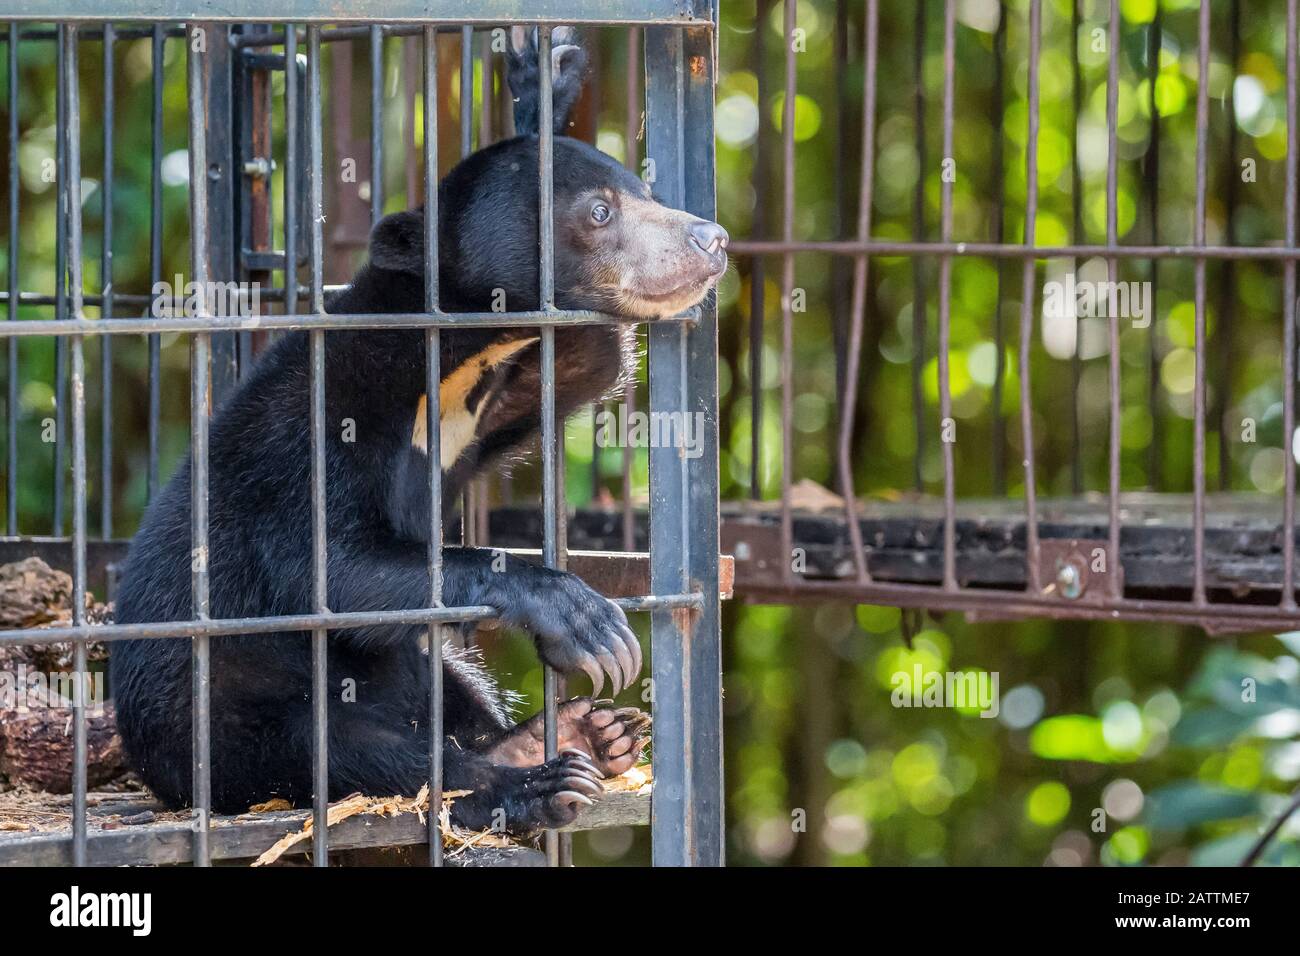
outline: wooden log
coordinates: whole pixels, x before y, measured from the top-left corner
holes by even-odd
[[[30,557],[22,560],[0,565],[0,630],[36,628],[71,624],[72,580],[66,572],[52,568],[40,557]],[[0,670],[13,672],[21,665],[40,671],[65,671],[71,669],[73,646],[69,641],[39,645],[0,645]],[[93,624],[108,623],[111,619],[111,607],[96,603],[88,593],[86,599],[86,621]],[[87,644],[88,663],[95,664],[107,661],[107,647],[103,642],[93,641]]]
[[[91,787],[111,781],[127,769],[111,703],[97,706],[96,695],[88,694],[91,679],[102,689],[103,674],[79,675],[72,673],[73,644],[53,643],[45,645],[0,646],[0,773],[12,786],[21,784],[52,793],[68,793],[71,789],[73,755],[72,710],[66,698],[73,687],[86,694],[88,735],[88,782]],[[51,568],[37,556],[0,566],[0,630],[41,627],[71,622],[72,581],[67,573]],[[109,618],[109,609],[87,597],[87,619],[95,623]],[[99,664],[107,660],[107,649],[101,641],[88,644],[88,663]]]
[[[19,714],[14,711],[0,712],[0,771],[12,785],[23,784],[46,792],[62,794],[71,792],[73,757],[72,712],[71,708],[47,707]],[[91,710],[87,715],[87,752],[88,786],[93,787],[106,783],[123,773],[127,769],[121,740],[117,733],[114,710],[111,703],[104,703],[100,714]]]
[[[0,566],[0,628],[7,629],[34,627],[55,621],[68,614],[72,593],[72,578],[64,572],[52,569],[40,558],[33,557]]]

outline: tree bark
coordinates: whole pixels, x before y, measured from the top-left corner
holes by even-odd
[[[51,568],[39,558],[34,557],[0,566],[0,629],[14,629],[40,626],[56,621],[69,613],[72,591],[72,580],[68,574]]]
[[[7,777],[11,785],[21,784],[50,793],[70,793],[72,788],[73,744],[72,724],[73,712],[70,706],[29,711],[25,715],[14,716],[15,711],[0,711],[0,773]],[[126,770],[122,743],[117,733],[113,705],[105,702],[101,713],[87,713],[87,757],[88,787],[92,788],[110,781]]]
[[[102,665],[108,656],[102,641],[88,644],[87,662],[101,667],[84,676],[73,673],[73,644],[65,642],[40,645],[0,646],[0,774],[11,786],[24,785],[56,794],[71,792],[73,760],[73,708],[60,689],[84,693],[87,706],[87,758],[88,786],[92,787],[108,782],[126,770],[122,742],[117,734],[113,704],[102,702],[102,694],[89,694],[92,679],[102,693]],[[0,566],[0,630],[54,626],[71,623],[72,582],[70,576],[35,557]],[[96,623],[109,621],[111,610],[87,597],[86,620]]]

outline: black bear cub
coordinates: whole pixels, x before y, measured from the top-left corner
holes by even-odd
[[[328,607],[336,612],[417,608],[427,604],[428,493],[424,334],[421,330],[334,331],[326,336],[326,447]],[[312,610],[308,336],[297,332],[276,343],[210,424],[209,568],[212,618],[303,614]],[[592,146],[558,135],[554,139],[555,301],[559,308],[601,310],[635,321],[670,315],[700,302],[726,268],[726,232],[718,225],[657,204],[644,182]],[[444,670],[445,786],[474,792],[455,801],[452,817],[471,829],[497,824],[519,834],[566,824],[601,791],[597,779],[630,768],[646,742],[648,718],[638,710],[584,697],[560,705],[560,757],[544,761],[541,715],[512,727],[502,694],[481,666],[448,648]],[[440,304],[446,311],[489,311],[502,294],[509,310],[539,307],[536,42],[517,30],[509,68],[520,135],[472,154],[439,184]],[[233,813],[277,795],[301,806],[311,801],[311,658],[308,633],[214,637],[211,647],[213,809]],[[428,774],[428,670],[423,626],[376,626],[333,631],[328,637],[329,795],[416,793]],[[641,650],[621,610],[573,575],[511,559],[499,573],[488,550],[448,547],[444,552],[446,605],[492,605],[506,623],[531,632],[542,660],[564,672],[585,671],[599,693],[607,673],[616,692],[632,684],[642,666]],[[441,333],[440,433],[445,513],[449,516],[467,479],[535,439],[541,423],[538,330],[463,327]],[[133,765],[159,797],[176,806],[191,800],[191,648],[184,640],[135,640],[113,646],[111,672],[120,730]],[[190,467],[188,459],[148,510],[121,578],[115,616],[123,623],[187,619],[191,612]],[[423,212],[388,215],[373,230],[369,262],[327,306],[335,314],[423,311]],[[565,415],[612,391],[630,373],[633,341],[631,326],[574,326],[556,331],[556,413]],[[556,132],[580,91],[586,56],[577,45],[560,41],[553,51]]]

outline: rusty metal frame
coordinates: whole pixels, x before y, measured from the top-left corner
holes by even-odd
[[[750,382],[761,382],[765,261],[782,262],[781,343],[782,477],[776,540],[770,539],[770,509],[755,508],[755,520],[724,528],[724,541],[764,541],[753,553],[762,573],[737,559],[739,593],[763,600],[844,600],[963,611],[978,616],[1162,620],[1199,625],[1216,632],[1300,626],[1295,597],[1295,459],[1286,448],[1284,489],[1277,507],[1280,566],[1267,588],[1253,590],[1246,600],[1207,587],[1206,456],[1207,377],[1206,263],[1277,262],[1283,278],[1281,329],[1284,435],[1294,435],[1297,226],[1297,0],[1286,0],[1286,128],[1284,234],[1277,243],[1248,246],[1207,242],[1207,186],[1210,167],[1208,77],[1213,35],[1210,0],[1199,3],[1196,40],[1197,65],[1195,210],[1191,245],[1161,243],[1155,197],[1148,195],[1152,229],[1146,243],[1122,243],[1118,226],[1118,92],[1123,32],[1118,0],[1105,7],[1108,57],[1106,80],[1106,234],[1103,242],[1091,241],[1082,233],[1077,141],[1073,153],[1075,232],[1068,244],[1037,244],[1039,105],[1042,1],[1030,0],[1024,15],[1002,2],[994,51],[995,69],[1002,75],[1007,19],[1022,16],[1027,40],[1026,217],[1021,242],[1004,241],[998,226],[994,241],[966,241],[953,234],[953,185],[926,154],[925,117],[929,107],[923,76],[927,21],[938,22],[943,69],[938,123],[942,157],[954,157],[955,87],[963,80],[957,69],[957,0],[916,5],[914,40],[918,176],[912,240],[872,236],[880,4],[867,0],[861,13],[862,133],[856,235],[816,239],[795,236],[794,101],[798,91],[797,53],[788,38],[798,22],[797,0],[785,0],[784,117],[778,149],[783,178],[781,239],[768,238],[765,208],[771,131],[760,121],[753,184],[758,199],[753,237],[731,243],[751,275]],[[1113,283],[1121,260],[1159,262],[1190,259],[1194,268],[1195,339],[1194,433],[1190,541],[1190,593],[1153,595],[1126,588],[1121,537],[1142,531],[1124,523],[1118,317],[1109,316],[1107,480],[1104,496],[1107,518],[1100,545],[1112,567],[1100,596],[1093,581],[1084,600],[1062,600],[1056,567],[1065,543],[1040,539],[1043,525],[1034,437],[1031,368],[1037,265],[1043,259],[1101,257]],[[870,260],[884,256],[909,258],[916,270],[936,259],[938,419],[924,405],[920,380],[925,355],[924,281],[917,280],[913,305],[913,412],[916,422],[918,491],[921,447],[939,440],[942,453],[942,568],[938,582],[917,585],[897,576],[866,532],[853,478],[853,436]],[[1024,484],[1023,519],[1006,533],[1024,537],[1022,583],[1002,588],[973,587],[959,575],[958,514],[953,446],[942,439],[942,422],[951,416],[952,392],[949,371],[952,264],[959,257],[995,262],[1019,261],[1021,273],[1017,363]],[[800,514],[793,506],[793,319],[794,257],[805,252],[853,262],[845,369],[840,387],[834,475],[841,494],[847,567],[830,577],[793,571],[787,556],[804,544],[793,531]],[[926,234],[925,188],[939,180],[938,236]],[[757,499],[761,432],[756,385],[750,494]],[[1078,355],[1073,357],[1074,483],[1079,484]],[[1161,144],[1159,112],[1153,109],[1150,161],[1144,171],[1150,183]],[[999,462],[1006,457],[1006,429],[995,425],[994,484],[1000,487]],[[1240,16],[1233,3],[1226,46],[1239,51]],[[1147,51],[1159,51],[1162,22],[1158,13],[1145,38]],[[837,71],[847,73],[845,38],[836,35]],[[1074,43],[1074,108],[1082,103],[1077,48]],[[932,509],[917,507],[917,521],[929,527]],[[1076,1],[1070,25],[1077,35],[1082,23]],[[760,63],[764,41],[758,29],[752,41]],[[1149,396],[1153,421],[1159,419],[1154,385]],[[1231,329],[1224,329],[1215,342],[1230,347]],[[998,396],[1005,376],[999,347]],[[990,322],[1001,342],[1001,316]],[[999,216],[1006,195],[998,185]],[[847,14],[837,20],[838,29],[847,29]],[[1003,96],[998,78],[993,96]]]

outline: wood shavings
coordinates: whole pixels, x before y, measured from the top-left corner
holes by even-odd
[[[602,785],[606,792],[630,792],[638,795],[650,792],[653,781],[653,772],[649,763],[631,768],[619,776],[603,780]]]
[[[428,810],[428,788],[425,784],[415,798],[395,797],[375,798],[356,793],[331,805],[327,812],[327,826],[332,827],[345,820],[361,814],[376,814],[390,817],[405,813],[416,813],[424,824]],[[447,858],[454,858],[475,847],[509,848],[518,845],[507,834],[490,831],[472,831],[454,825],[450,819],[450,809],[456,798],[470,794],[469,790],[444,791],[438,818]],[[653,780],[652,768],[648,764],[629,769],[623,775],[601,781],[606,792],[645,794],[651,791]],[[261,855],[251,866],[258,867],[273,863],[292,847],[312,837],[314,821],[309,817],[298,831],[287,834]],[[250,812],[278,810],[282,801],[270,801],[252,808]]]
[[[808,479],[804,479],[793,484],[790,491],[791,508],[816,512],[829,510],[842,509],[844,505],[843,498],[818,483]]]
[[[0,832],[22,832],[49,833],[70,831],[72,819],[72,799],[70,795],[52,794],[22,786],[0,793]],[[152,794],[143,791],[101,790],[87,793],[88,827],[93,831],[147,811],[153,812],[155,822],[169,823],[190,821],[190,811],[168,811],[160,805]]]
[[[439,815],[439,826],[442,836],[446,858],[455,858],[475,847],[509,848],[517,844],[505,834],[488,831],[472,831],[452,825],[449,815],[452,801],[445,800]],[[470,791],[459,791],[458,796]]]
[[[250,813],[263,813],[277,811],[288,811],[293,809],[292,805],[289,801],[282,798],[275,798],[271,800],[251,806],[248,811]]]
[[[361,814],[371,814],[389,817],[409,812],[418,813],[421,823],[425,821],[428,808],[428,788],[426,784],[415,798],[396,797],[374,798],[359,794],[354,794],[330,805],[327,811],[327,827],[332,827],[345,820]],[[251,866],[257,867],[267,865],[276,861],[290,848],[312,836],[314,819],[308,818],[300,830],[286,835],[260,856]],[[447,813],[451,801],[472,791],[459,790],[443,792],[443,814]]]

